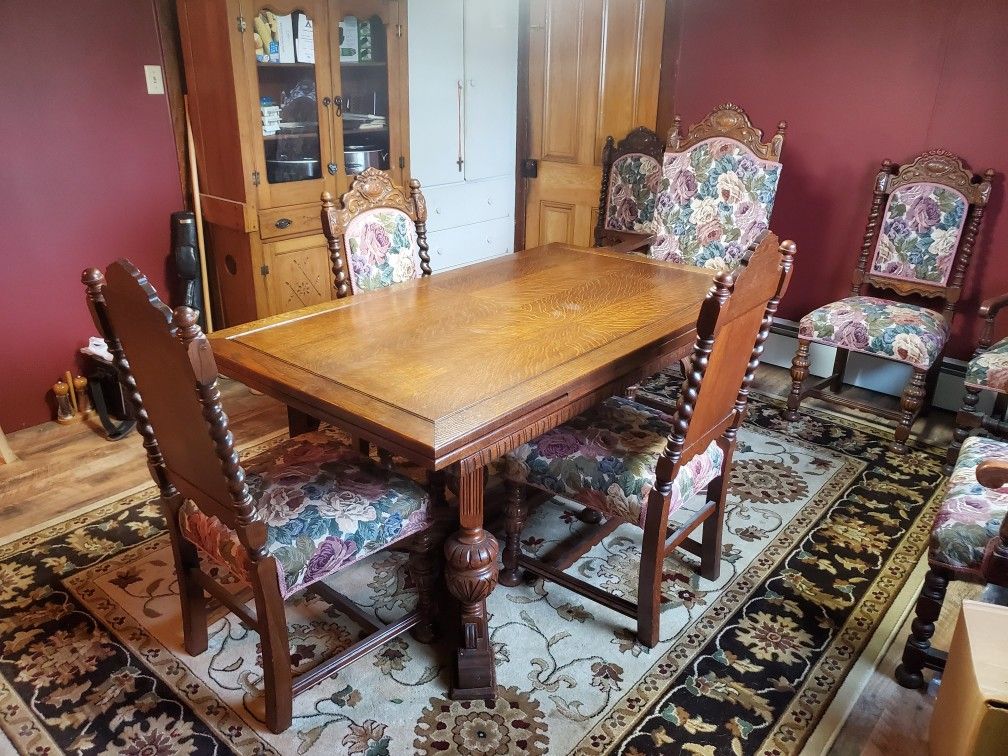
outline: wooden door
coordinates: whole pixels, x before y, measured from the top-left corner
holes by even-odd
[[[528,62],[529,157],[538,160],[538,177],[527,179],[525,248],[556,242],[590,247],[597,217],[601,174],[599,166],[602,146],[608,134],[620,139],[636,126],[655,128],[665,4],[664,0],[530,0]]]
[[[263,243],[263,258],[269,272],[264,278],[271,314],[278,314],[310,305],[327,301],[335,297],[332,287],[333,280],[325,237],[319,234]]]

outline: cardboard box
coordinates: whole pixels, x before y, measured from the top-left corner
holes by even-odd
[[[294,17],[294,41],[296,62],[303,63],[315,63],[314,49],[313,21],[302,12],[295,12]]]
[[[963,601],[930,723],[929,734],[929,752],[935,756],[994,756],[1008,753],[1008,657],[1004,652],[1004,640],[1008,635],[1008,608],[974,601]]]
[[[341,62],[358,62],[358,21],[356,17],[352,16],[348,16],[339,21],[339,32],[340,40],[339,45]]]
[[[294,27],[292,15],[288,14],[287,15],[277,16],[279,55],[279,63],[292,63],[296,62],[296,58],[294,40]]]

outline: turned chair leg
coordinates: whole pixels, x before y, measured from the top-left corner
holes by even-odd
[[[925,583],[916,605],[916,615],[911,627],[911,634],[908,638],[902,656],[902,662],[895,671],[895,677],[900,686],[917,690],[925,685],[922,673],[931,648],[930,640],[935,632],[935,622],[939,617],[949,580],[948,574],[931,568],[925,578]]]
[[[184,501],[180,493],[161,500],[163,514],[167,523],[174,559],[179,590],[184,646],[188,654],[196,656],[207,650],[208,638],[206,595],[203,589],[191,576],[191,572],[200,568],[199,556],[196,547],[182,534],[179,524],[178,513]]]
[[[428,529],[414,537],[410,550],[408,570],[416,587],[418,599],[417,607],[421,617],[420,623],[412,629],[411,633],[414,638],[423,643],[432,643],[436,637],[435,619],[437,614],[435,590],[440,569],[438,540],[432,530]]]
[[[716,507],[703,523],[701,535],[700,575],[707,580],[714,581],[720,577],[721,565],[722,539],[726,497],[728,487],[725,483],[725,472],[709,484],[707,492],[707,504],[716,503]]]
[[[802,383],[808,375],[810,340],[799,337],[797,350],[792,362],[791,371],[792,384],[787,403],[787,411],[785,417],[788,421],[794,421],[798,419],[798,412],[800,404]]]
[[[966,385],[961,407],[957,415],[953,437],[947,452],[946,463],[943,471],[945,475],[950,475],[959,455],[960,450],[963,443],[969,434],[970,430],[978,425],[976,409],[980,395],[980,389]]]
[[[903,454],[908,451],[907,442],[913,424],[920,410],[925,393],[925,382],[928,371],[918,368],[914,368],[913,373],[904,390],[901,397],[901,417],[896,429],[894,440],[891,446],[892,451]]]
[[[263,684],[265,696],[266,724],[272,733],[280,734],[290,727],[292,720],[293,696],[293,679],[289,643],[289,637],[283,600],[280,594],[276,564],[272,557],[265,557],[253,563],[250,578],[252,585],[262,654]]]
[[[925,417],[929,416],[933,403],[941,370],[942,356],[940,355],[930,369],[927,374],[925,386],[925,394],[923,400],[923,405],[921,411],[921,415]]]
[[[505,509],[507,538],[503,556],[503,568],[498,575],[498,583],[510,587],[515,587],[523,581],[523,571],[519,569],[518,560],[521,553],[520,539],[527,515],[528,507],[525,494],[525,485],[508,480],[505,484],[506,490],[506,502]]]

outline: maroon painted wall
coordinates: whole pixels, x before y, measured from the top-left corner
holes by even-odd
[[[772,133],[781,118],[789,122],[782,159],[784,167],[771,222],[773,230],[798,242],[795,278],[779,314],[795,321],[813,308],[846,295],[863,236],[874,177],[884,157],[900,163],[930,148],[943,147],[962,156],[976,173],[990,167],[998,171],[949,349],[949,357],[969,357],[979,328],[975,314],[980,299],[1008,291],[1008,212],[1005,207],[1004,174],[1008,169],[1008,3],[1003,0],[848,0],[839,3],[798,0],[670,0],[659,112],[659,127],[666,130],[675,111],[688,123],[696,122],[720,102],[731,101],[744,106],[757,126]]]
[[[165,292],[170,212],[183,208],[179,176],[166,96],[147,95],[143,64],[162,64],[153,4],[136,0],[82,0],[56,4],[25,0],[7,0],[4,4],[4,45],[0,100],[0,204],[4,217],[0,279],[0,322],[3,334],[0,373],[0,426],[8,432],[52,418],[46,392],[65,370],[74,369],[77,349],[96,333],[86,306],[79,275],[86,266],[104,266],[117,257],[127,256],[149,275],[158,292]]]

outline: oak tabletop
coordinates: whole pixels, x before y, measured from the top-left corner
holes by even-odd
[[[463,457],[496,429],[586,394],[657,359],[691,346],[699,307],[712,281],[711,272],[637,256],[551,244],[380,290],[337,300],[213,333],[210,338],[220,371],[297,408],[440,469]]]

